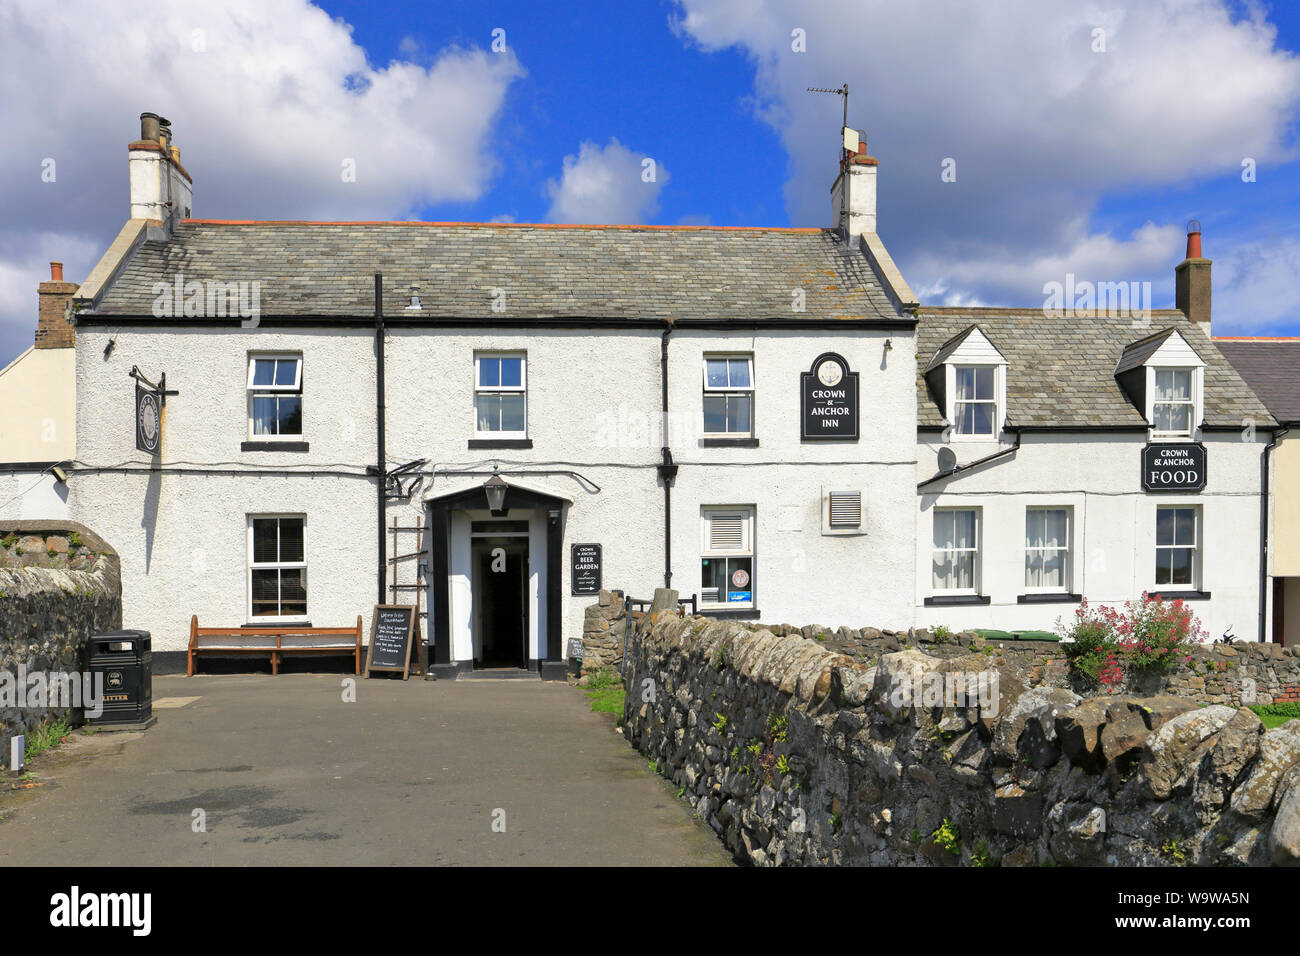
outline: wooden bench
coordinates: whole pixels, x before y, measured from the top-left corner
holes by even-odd
[[[260,627],[200,627],[196,615],[192,615],[187,662],[187,676],[194,676],[199,653],[210,652],[222,656],[237,654],[270,655],[273,675],[277,675],[282,655],[298,654],[327,655],[353,655],[355,664],[355,674],[361,674],[361,647],[362,620],[359,615],[355,627],[309,627],[289,625]]]

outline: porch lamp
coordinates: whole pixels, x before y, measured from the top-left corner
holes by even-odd
[[[483,485],[489,509],[494,513],[499,513],[503,510],[504,500],[508,485],[499,475],[493,474]]]

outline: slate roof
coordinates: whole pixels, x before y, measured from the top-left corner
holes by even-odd
[[[591,317],[664,320],[861,319],[911,321],[895,309],[880,279],[859,249],[849,254],[835,229],[563,226],[506,224],[234,222],[185,220],[169,242],[144,242],[99,303],[96,314],[150,315],[155,282],[172,282],[178,272],[187,280],[261,281],[260,305],[263,316],[372,317],[374,272],[384,274],[384,312],[389,317],[482,319],[486,325],[521,318]],[[492,289],[505,290],[505,313],[492,312]],[[418,285],[423,312],[407,312],[412,285]],[[792,289],[805,290],[805,312],[792,311]]]
[[[1153,334],[1129,344],[1122,353],[1113,374],[1118,375],[1144,365],[1149,358],[1156,353],[1175,332],[1174,328],[1165,328]]]
[[[972,325],[957,334],[941,345],[925,367],[926,373],[945,363],[949,356],[956,352],[971,334],[977,330],[978,326]]]
[[[932,357],[950,338],[976,324],[1007,360],[1007,417],[1009,426],[1102,427],[1145,425],[1143,415],[1129,400],[1114,377],[1125,348],[1152,334],[1148,329],[1134,329],[1132,317],[1099,314],[1047,317],[1041,309],[947,308],[923,306],[918,310],[917,350],[918,422],[921,428],[942,426],[944,413],[926,384],[924,372]],[[1176,329],[1205,363],[1205,425],[1238,428],[1247,417],[1263,427],[1274,423],[1268,411],[1216,347],[1178,310],[1152,310],[1150,322],[1155,329]]]
[[[1300,423],[1300,339],[1260,339],[1215,339],[1215,345],[1268,408],[1275,418],[1282,422]]]

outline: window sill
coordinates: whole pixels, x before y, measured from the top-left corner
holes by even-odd
[[[754,448],[759,447],[759,440],[754,438],[706,437],[701,439],[701,447],[737,447]]]
[[[282,618],[266,619],[241,625],[243,629],[258,628],[274,628],[297,627],[308,628],[312,627],[310,619],[306,618]]]
[[[1148,594],[1152,597],[1159,597],[1168,602],[1175,600],[1191,601],[1211,599],[1211,592],[1194,590],[1172,591],[1163,591],[1153,588],[1148,590]]]
[[[935,595],[924,599],[923,604],[928,607],[933,606],[967,606],[988,605],[992,602],[988,595]]]
[[[517,439],[472,439],[468,441],[468,449],[531,449],[533,445],[532,439],[521,438]]]
[[[1081,600],[1081,595],[1063,592],[1036,592],[1018,595],[1017,604],[1036,604],[1067,603],[1078,604]]]
[[[758,620],[761,612],[755,608],[740,608],[736,609],[722,608],[700,608],[697,612],[699,616],[730,620]]]
[[[290,441],[276,440],[274,441],[245,441],[241,443],[241,452],[309,452],[309,443],[305,441]]]

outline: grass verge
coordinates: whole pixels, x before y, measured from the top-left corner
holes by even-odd
[[[591,672],[588,676],[588,683],[584,690],[585,695],[591,702],[592,711],[611,714],[617,717],[622,714],[624,707],[625,691],[621,676],[611,669],[602,669]]]

